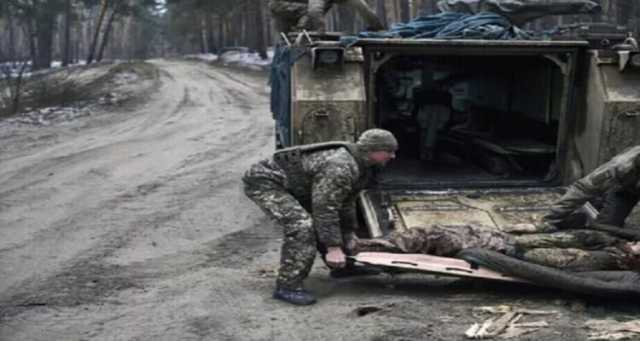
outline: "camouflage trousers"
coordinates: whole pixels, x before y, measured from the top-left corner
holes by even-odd
[[[311,216],[301,203],[280,184],[272,180],[264,178],[255,178],[245,182],[244,190],[246,195],[262,209],[265,213],[282,227],[284,231],[284,238],[281,250],[281,257],[277,280],[278,288],[295,289],[302,287],[302,282],[308,275],[314,262],[317,250],[317,240]]]
[[[630,268],[626,263],[625,256],[620,246],[625,242],[604,232],[588,230],[565,230],[552,233],[539,233],[519,235],[514,237],[515,246],[518,254],[518,258],[534,263],[571,271],[594,271],[617,270],[626,270]]]
[[[269,0],[269,7],[274,19],[275,28],[277,32],[290,32],[296,28],[301,18],[307,15],[308,8],[307,1],[295,1]]]

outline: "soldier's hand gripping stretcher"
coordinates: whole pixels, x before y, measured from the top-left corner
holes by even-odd
[[[344,268],[346,264],[346,256],[341,247],[329,247],[325,256],[325,260],[327,264],[330,268],[335,269]]]

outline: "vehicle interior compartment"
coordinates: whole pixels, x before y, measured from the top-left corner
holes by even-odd
[[[406,185],[447,186],[463,182],[467,185],[474,182],[486,184],[516,182],[543,184],[552,182],[557,176],[555,164],[559,121],[565,101],[562,94],[564,78],[560,69],[551,59],[541,55],[525,56],[398,56],[391,58],[379,67],[375,75],[375,125],[392,131],[398,139],[400,146],[396,159],[381,173],[380,184]]]

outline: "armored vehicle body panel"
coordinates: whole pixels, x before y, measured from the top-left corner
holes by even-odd
[[[626,147],[640,143],[640,56],[637,51],[593,48],[587,40],[560,41],[397,39],[360,39],[348,46],[338,42],[336,35],[328,35],[326,40],[316,39],[304,47],[306,51],[291,65],[291,107],[288,143],[279,143],[284,146],[334,140],[354,141],[362,131],[375,127],[388,129],[398,137],[400,148],[397,157],[378,177],[376,185],[360,195],[360,210],[369,236],[381,236],[393,229],[440,223],[479,224],[494,226],[499,229],[504,225],[539,222],[543,214],[562,192],[562,187],[581,177]]]

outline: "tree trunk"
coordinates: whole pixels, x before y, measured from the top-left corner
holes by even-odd
[[[207,52],[211,53],[215,53],[216,49],[216,45],[214,36],[213,21],[213,15],[209,13],[207,13],[205,18],[206,22],[206,26],[208,46],[208,50]]]
[[[268,37],[266,44],[268,45],[272,45],[275,43],[273,37],[272,28],[271,23],[270,16],[266,15],[267,20],[265,20],[266,34],[267,39]],[[264,13],[268,13],[268,10],[266,6],[266,3],[264,3],[262,8],[263,18],[265,18]],[[277,41],[281,40],[278,37],[276,41]]]
[[[394,0],[392,1],[383,1],[383,3],[385,8],[386,20],[388,25],[390,25],[394,24],[398,22],[398,19],[396,15],[396,8],[397,2]]]
[[[233,46],[234,42],[233,32],[232,27],[232,18],[225,17],[224,19],[224,23],[225,29],[224,27],[225,37],[225,45],[228,46]]]
[[[105,28],[105,31],[103,35],[101,43],[96,60],[98,62],[102,61],[105,49],[109,41],[109,39],[115,19],[119,13],[121,7],[121,3],[118,3],[110,15],[109,19],[107,20],[107,24]]]
[[[16,61],[15,38],[15,34],[14,23],[10,6],[7,6],[7,11],[6,18],[7,16],[8,34],[9,34],[8,41],[9,39],[8,46],[8,57],[10,62],[15,63]]]
[[[405,0],[399,0],[400,20],[404,23],[408,22],[410,20],[411,14],[409,3],[409,1]]]
[[[89,51],[89,54],[87,58],[87,64],[89,64],[93,61],[101,27],[108,7],[108,0],[101,0],[101,7],[97,23],[95,29],[93,37]]]
[[[31,20],[27,20],[26,23],[25,34],[27,38],[29,43],[29,47],[30,59],[35,69],[37,62],[37,54],[36,45],[34,24]]]
[[[64,47],[62,65],[64,66],[68,66],[70,62],[70,58],[71,56],[70,52],[71,48],[70,34],[71,28],[71,0],[65,0],[65,12],[64,17],[65,25],[64,23],[65,28],[64,37]]]
[[[248,33],[247,25],[249,20],[248,19],[250,16],[250,11],[249,6],[245,6],[239,14],[239,18],[240,36],[239,45],[246,46],[251,46],[253,45],[250,39],[251,39]]]
[[[201,15],[198,21],[198,26],[197,24],[198,30],[197,29],[198,34],[199,48],[201,54],[202,54],[206,53],[208,49],[207,50],[206,24],[205,19],[206,21],[206,17],[205,15]]]
[[[376,12],[378,16],[382,21],[385,27],[389,27],[387,17],[385,4],[385,0],[377,0],[376,3]]]
[[[268,58],[267,53],[267,46],[265,40],[265,36],[263,18],[263,4],[260,2],[258,2],[254,9],[256,29],[255,32],[256,36],[255,37],[256,49],[260,57],[260,58],[264,60]]]
[[[37,29],[37,62],[36,69],[49,68],[51,65],[52,57],[53,39],[55,15],[45,15],[39,18],[36,25]]]
[[[225,36],[224,31],[225,27],[224,23],[224,19],[223,15],[218,15],[218,42],[220,47],[223,47],[225,44]]]

